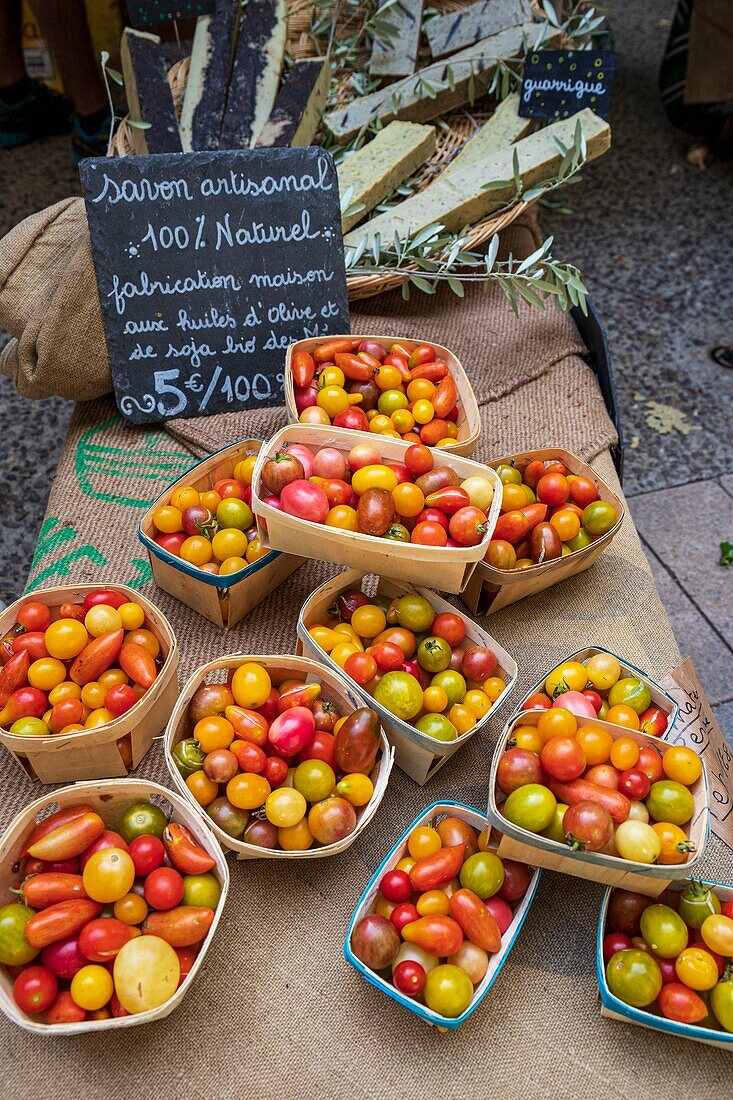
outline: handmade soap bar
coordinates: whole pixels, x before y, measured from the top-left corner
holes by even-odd
[[[436,133],[434,127],[407,122],[393,121],[376,135],[373,140],[342,162],[337,170],[341,199],[350,191],[347,207],[358,206],[358,210],[348,215],[342,213],[342,224],[344,232],[365,218],[367,213],[417,170],[434,153]]]
[[[465,165],[465,169],[447,171],[427,188],[346,235],[345,246],[356,246],[366,232],[370,240],[379,231],[382,241],[391,241],[396,233],[399,237],[412,236],[428,225],[439,224],[452,233],[478,221],[513,199],[516,193],[513,177],[513,158],[516,149],[523,188],[528,188],[557,174],[563,155],[556,142],[556,137],[565,147],[571,147],[577,122],[581,124],[587,144],[587,160],[593,160],[610,147],[610,126],[587,108],[573,117],[553,124],[487,156],[479,162]],[[486,189],[487,182],[509,180],[502,189]]]
[[[136,154],[182,152],[181,140],[160,38],[156,35],[126,27],[123,33],[120,47],[123,76],[131,120],[147,123],[145,128],[130,125],[130,132]]]
[[[328,60],[319,58],[295,61],[282,85],[272,112],[256,142],[256,146],[281,147],[297,147],[310,145],[318,129],[328,93],[330,74]]]
[[[531,18],[531,10],[528,0],[480,0],[471,6],[458,9],[429,20],[424,27],[432,56],[437,58],[445,56],[499,32],[522,23]]]
[[[181,138],[184,151],[218,149],[236,38],[238,16],[240,11],[240,0],[216,0],[213,13],[199,18],[196,24],[189,70],[180,121]]]
[[[324,123],[339,141],[348,141],[377,119],[384,124],[393,119],[425,122],[485,94],[498,61],[517,56],[525,51],[527,44],[536,41],[539,31],[538,24],[530,22],[492,36],[453,55],[449,59],[432,63],[411,76],[370,94],[353,100],[347,106],[328,112]],[[558,39],[557,32],[550,32],[543,40],[543,46]]]
[[[287,22],[287,0],[249,0],[242,13],[219,145],[222,150],[235,149],[253,146],[272,111],[277,96],[285,49]]]
[[[382,19],[394,29],[380,37],[377,27],[373,44],[370,63],[370,75],[388,78],[405,77],[415,72],[422,20],[423,0],[396,0],[383,14]]]
[[[520,117],[518,113],[520,101],[519,93],[512,93],[499,104],[491,118],[468,139],[457,154],[443,170],[435,182],[449,178],[453,173],[462,172],[470,166],[482,164],[494,153],[513,144],[528,134],[533,128],[533,120]]]

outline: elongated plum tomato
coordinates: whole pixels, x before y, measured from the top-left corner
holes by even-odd
[[[280,495],[280,502],[283,511],[299,518],[317,523],[324,523],[330,509],[330,505],[326,495],[320,487],[308,481],[300,479],[286,485]]]

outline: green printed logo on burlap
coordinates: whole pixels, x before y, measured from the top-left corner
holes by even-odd
[[[104,423],[83,433],[77,446],[75,457],[75,471],[80,489],[92,499],[137,508],[148,507],[154,494],[139,496],[124,482],[175,480],[179,473],[191,466],[191,454],[177,446],[171,436],[163,430],[151,429],[133,434],[136,441],[142,433],[144,438],[136,445],[127,447],[105,441],[105,433],[118,424],[122,418],[117,413]],[[114,482],[120,487],[114,491]]]

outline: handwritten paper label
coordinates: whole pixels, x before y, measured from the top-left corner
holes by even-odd
[[[190,19],[213,12],[214,6],[214,0],[127,0],[127,8],[131,25],[138,28],[163,23],[169,20]]]
[[[89,159],[80,166],[113,382],[121,414],[137,423],[278,404],[283,400],[283,369],[286,347],[295,340],[348,331],[349,321],[337,179],[331,155],[311,147]]]
[[[712,832],[733,849],[733,753],[727,744],[699,681],[691,660],[687,658],[674,668],[661,684],[680,705],[679,715],[672,730],[664,739],[672,744],[683,744],[695,750],[705,761],[710,791],[710,811]]]
[[[570,117],[587,107],[605,119],[608,112],[616,63],[615,51],[567,50],[541,50],[529,53],[525,57],[519,112],[520,116],[555,120]]]

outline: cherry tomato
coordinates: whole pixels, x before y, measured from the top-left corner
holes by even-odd
[[[603,957],[605,962],[608,962],[613,955],[620,951],[632,948],[632,940],[624,934],[619,932],[611,932],[604,937],[603,944]]]
[[[708,1009],[702,998],[690,988],[679,982],[665,983],[658,996],[657,1003],[660,1011],[665,1018],[678,1022],[688,1024],[695,1024],[705,1019],[708,1014]]]
[[[83,871],[83,883],[88,896],[95,901],[106,904],[115,902],[129,892],[135,879],[135,866],[129,853],[121,848],[112,847],[95,852],[88,860]]]
[[[144,886],[144,899],[150,907],[157,910],[169,910],[179,905],[183,899],[184,891],[184,880],[180,873],[173,868],[161,866],[152,871],[146,878]]]
[[[640,748],[636,741],[629,737],[619,737],[612,743],[610,754],[610,758],[612,765],[622,771],[634,768],[638,761],[640,752]]]
[[[637,767],[622,771],[619,775],[617,789],[627,796],[630,800],[643,800],[649,792],[651,785],[649,778],[643,771]]]
[[[719,977],[718,965],[710,952],[693,946],[684,949],[678,956],[675,963],[675,968],[678,979],[686,986],[698,992],[710,990],[717,984]]]
[[[605,764],[609,757],[611,748],[613,744],[613,738],[609,732],[599,727],[581,726],[577,731],[576,738],[585,753],[587,762],[589,766]]]
[[[582,775],[587,766],[586,757],[582,747],[576,739],[572,737],[556,736],[546,743],[542,750],[540,758],[542,766],[549,775],[556,779],[564,781],[575,779]]]
[[[13,997],[20,1010],[29,1014],[36,1014],[46,1012],[51,1006],[56,997],[58,990],[58,984],[56,976],[46,966],[34,965],[24,969],[15,979],[13,987]]]
[[[387,900],[397,904],[409,901],[412,896],[413,888],[408,874],[400,870],[392,870],[385,873],[380,880],[379,887],[381,893]]]
[[[662,757],[655,749],[650,746],[644,746],[640,748],[639,758],[635,766],[646,774],[652,784],[663,778]]]
[[[721,913],[708,916],[701,925],[701,933],[705,944],[713,951],[720,955],[728,957],[733,957],[733,919]]]
[[[49,655],[63,661],[77,657],[87,644],[89,640],[87,630],[83,624],[74,619],[59,619],[48,627],[44,635],[44,639]]]
[[[702,762],[698,754],[688,747],[675,745],[666,750],[662,759],[662,765],[665,775],[671,780],[690,786],[698,780],[702,773]]]
[[[617,512],[613,505],[607,502],[598,500],[584,507],[582,522],[583,527],[590,535],[595,536],[606,533],[612,529],[616,523],[618,518]]]
[[[547,744],[554,737],[572,738],[576,735],[578,724],[575,715],[563,707],[554,707],[540,715],[537,724],[537,732],[543,743]]]
[[[132,840],[128,850],[134,865],[136,875],[144,877],[163,864],[165,857],[165,848],[160,838],[153,835],[143,835]]]
[[[23,627],[26,632],[34,632],[45,631],[51,623],[51,612],[49,607],[45,604],[38,601],[28,601],[18,611],[16,617],[16,621]]]
[[[619,951],[611,957],[606,968],[606,976],[610,991],[623,1002],[635,1007],[642,1008],[652,1004],[657,998],[662,988],[662,976],[658,965],[652,956],[641,950],[632,948]]]

